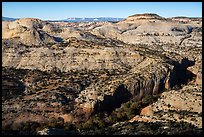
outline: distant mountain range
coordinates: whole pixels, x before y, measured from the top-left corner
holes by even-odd
[[[73,17],[75,18],[69,18],[61,20],[48,20],[51,21],[56,21],[71,22],[96,22],[111,21],[119,21],[124,19],[126,18],[120,18],[106,17],[91,18],[77,18]]]
[[[18,19],[19,18],[12,18],[6,17],[2,17],[2,21],[14,21]]]
[[[70,18],[59,20],[48,20],[46,21],[57,22],[96,22],[111,21],[119,21],[124,19],[126,18],[120,18],[106,17],[91,18],[77,18],[73,17],[75,18]],[[12,18],[6,17],[2,17],[2,21],[14,21],[18,19],[19,18]]]
[[[74,18],[70,18],[59,20],[47,20],[45,21],[56,22],[103,22],[107,21],[111,22],[115,22],[126,19],[124,18],[119,18],[109,17],[105,17],[89,18],[80,18],[72,17]],[[168,19],[184,19],[186,18],[195,20],[198,19],[202,19],[202,17],[172,17]],[[12,18],[6,17],[2,17],[2,21],[14,21],[18,19],[20,18]],[[134,14],[133,16],[135,16]]]

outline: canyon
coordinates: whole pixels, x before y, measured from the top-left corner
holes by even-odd
[[[95,134],[129,134],[133,135],[172,134],[201,134],[202,128],[202,18],[195,18],[179,17],[165,18],[155,14],[146,13],[148,14],[136,14],[117,22],[51,22],[33,18],[24,18],[13,21],[2,21],[2,124],[3,134],[80,134],[84,135]],[[158,128],[154,128],[156,124]]]

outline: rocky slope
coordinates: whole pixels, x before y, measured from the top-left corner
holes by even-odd
[[[153,122],[158,121],[162,121],[162,122],[170,120],[178,122],[183,121],[190,123],[200,128],[202,128],[202,95],[201,90],[202,92],[201,86],[197,86],[190,84],[192,85],[184,86],[182,89],[178,90],[172,90],[168,92],[165,92],[161,94],[161,98],[156,102],[142,109],[140,115],[136,116],[129,121],[131,122],[138,121]]]
[[[164,18],[155,14],[136,14],[116,23],[104,22],[79,23],[61,22],[47,22],[37,19],[29,18],[21,19],[11,22],[3,21],[2,28],[2,102],[2,129],[4,134],[52,134],[58,134],[64,128],[63,134],[112,134],[126,134],[199,134],[202,127],[202,92],[202,23],[202,19],[182,18]],[[180,128],[175,130],[175,126]],[[155,124],[158,128],[154,129]]]
[[[8,22],[6,21],[2,23],[2,31],[3,33],[2,38],[5,39],[9,39],[14,38],[24,44],[29,45],[38,45],[43,43],[44,42],[55,42],[55,40],[53,36],[51,36],[43,31],[42,28],[45,24],[42,20],[29,18],[23,18],[25,19],[20,19],[12,22]]]
[[[193,21],[189,21],[185,24],[178,21],[176,21],[172,19],[166,19],[159,16],[155,14],[136,14],[138,15],[129,16],[126,20],[113,24],[109,24],[93,29],[93,33],[97,35],[106,37],[123,41],[127,43],[134,44],[138,43],[143,44],[174,44],[179,44],[182,40],[184,38],[188,36],[190,38],[194,32],[197,28],[202,26],[202,22]],[[201,43],[198,44],[201,45]]]

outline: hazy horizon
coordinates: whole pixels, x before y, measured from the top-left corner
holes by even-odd
[[[183,16],[188,17],[202,17],[202,2],[2,2],[2,16],[12,18],[38,18],[44,20],[57,20],[71,18],[92,18],[105,17],[122,18],[126,18],[129,16],[136,14],[150,13],[154,13],[166,18],[171,17]]]

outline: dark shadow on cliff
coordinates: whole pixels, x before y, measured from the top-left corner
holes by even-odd
[[[186,84],[194,78],[197,76],[190,71],[186,69],[189,67],[195,65],[195,61],[187,60],[189,59],[185,58],[183,59],[182,59],[181,63],[176,62],[172,62],[172,65],[174,65],[174,67],[170,76],[170,86],[171,88],[175,86],[176,86],[180,87],[182,84]]]
[[[132,94],[127,90],[123,84],[121,85],[119,85],[113,95],[106,95],[104,96],[104,100],[102,101],[97,102],[96,104],[96,108],[94,113],[100,112],[104,112],[104,111],[108,112],[112,112],[115,108],[119,108],[121,105],[121,104],[126,102],[130,100],[131,97],[132,99]]]
[[[54,40],[57,42],[63,42],[63,39],[59,37],[54,37]]]

